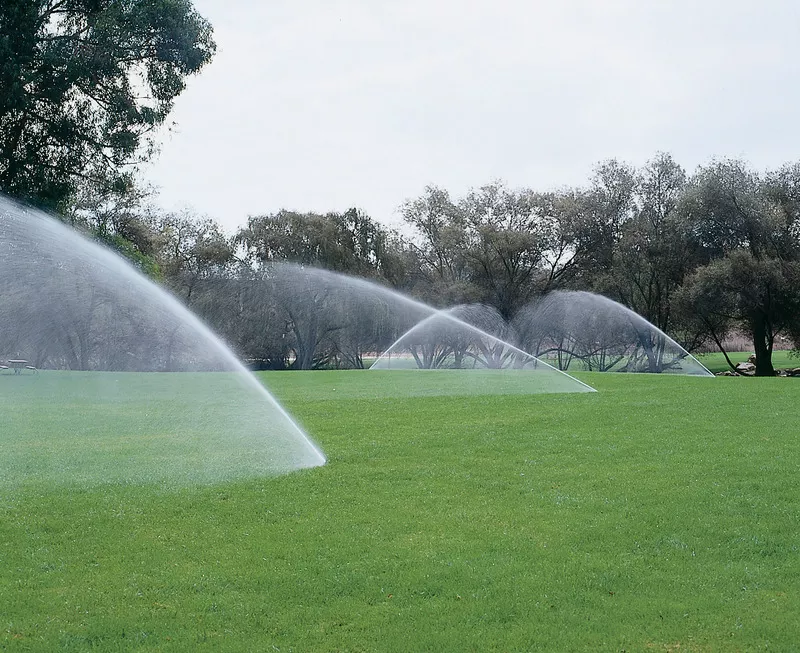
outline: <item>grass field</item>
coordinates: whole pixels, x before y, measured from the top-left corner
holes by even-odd
[[[700,378],[646,375],[580,374],[598,393],[415,396],[413,377],[385,371],[268,373],[261,377],[326,452],[328,465],[277,477],[165,489],[160,485],[114,483],[65,488],[36,479],[0,488],[0,649],[24,651],[146,650],[293,651],[500,651],[525,650],[699,651],[792,650],[800,639],[800,431],[796,409],[800,388],[799,379]],[[58,423],[38,437],[58,438]],[[14,436],[5,426],[0,442]]]
[[[0,431],[0,491],[15,484],[85,488],[96,484],[145,482],[173,486],[231,480],[235,478],[270,475],[316,464],[322,458],[309,447],[289,418],[282,416],[258,382],[245,373],[148,373],[70,372],[45,370],[35,374],[0,373],[0,413],[4,418]],[[263,438],[266,428],[272,437]]]

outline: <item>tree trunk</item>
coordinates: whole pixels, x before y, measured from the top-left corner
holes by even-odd
[[[456,348],[454,351],[454,369],[461,369],[463,364],[463,350]]]
[[[767,327],[763,319],[759,316],[755,316],[752,321],[754,351],[756,358],[756,363],[755,376],[774,376],[775,373],[771,358],[772,356],[772,349],[768,340],[768,336]]]

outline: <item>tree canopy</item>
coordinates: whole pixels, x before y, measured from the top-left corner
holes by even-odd
[[[210,24],[195,11],[190,0],[4,0],[0,5],[0,191],[38,205],[59,209],[72,195],[82,179],[121,189],[127,184],[126,166],[149,156],[155,144],[151,137],[165,121],[188,76],[198,72],[212,58],[215,48]]]

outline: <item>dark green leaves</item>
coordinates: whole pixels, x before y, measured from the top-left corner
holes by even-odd
[[[0,190],[41,205],[58,206],[68,198],[81,178],[112,185],[122,167],[148,157],[155,129],[164,122],[177,95],[183,90],[186,77],[199,71],[214,55],[211,25],[194,10],[190,0],[41,0],[4,0],[0,9]]]

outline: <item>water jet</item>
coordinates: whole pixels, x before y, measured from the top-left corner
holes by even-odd
[[[109,482],[183,484],[209,483],[244,477],[272,475],[324,464],[325,456],[293,419],[208,327],[170,294],[143,276],[127,261],[42,212],[0,197],[0,358],[30,361],[40,372],[35,375],[0,375],[0,412],[5,417],[0,444],[0,478],[4,483],[20,484],[46,478],[48,483],[89,485]]]

